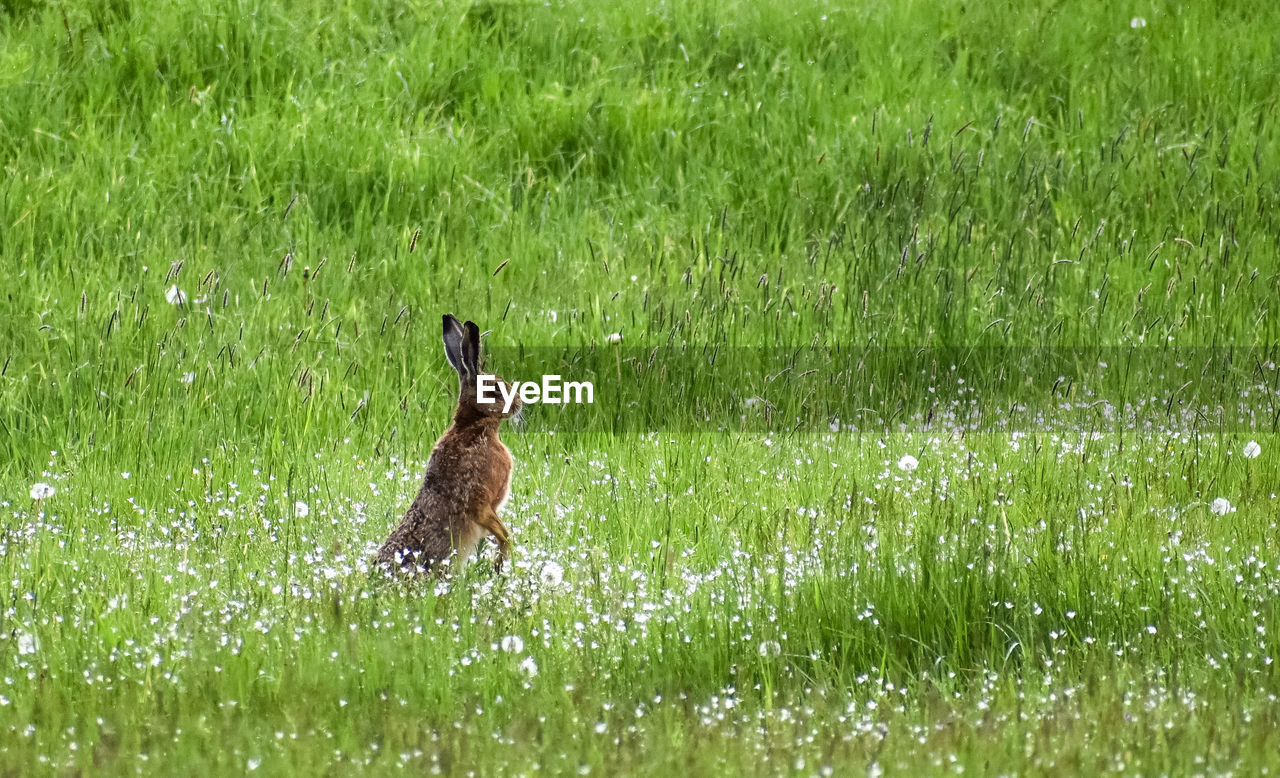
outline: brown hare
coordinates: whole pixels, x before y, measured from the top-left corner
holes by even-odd
[[[503,419],[518,414],[522,408],[518,398],[505,412],[501,388],[493,391],[494,402],[478,402],[476,377],[480,375],[480,331],[471,320],[462,325],[452,314],[443,315],[443,337],[445,354],[459,376],[459,398],[453,422],[432,449],[420,491],[397,527],[393,530],[378,552],[376,563],[404,573],[437,572],[445,565],[460,566],[474,554],[481,539],[491,533],[498,543],[497,571],[510,554],[509,532],[497,514],[508,495],[513,463],[509,449],[499,439],[499,428]]]

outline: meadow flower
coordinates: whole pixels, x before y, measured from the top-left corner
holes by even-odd
[[[620,343],[623,338],[622,334],[619,332],[609,334],[605,339],[607,343]]]
[[[30,487],[30,497],[34,500],[43,500],[53,495],[56,490],[52,485],[42,482],[37,482]]]
[[[184,305],[186,302],[186,294],[176,285],[172,285],[166,292],[166,299],[170,304],[177,305]]]
[[[897,465],[899,469],[909,473],[916,470],[919,464],[917,458],[909,454],[905,454],[899,459]]]
[[[536,676],[538,672],[538,667],[536,662],[532,656],[526,656],[519,666],[520,671],[528,678],[532,678]]]
[[[298,518],[304,518],[308,516],[310,511],[309,506],[305,501],[296,501],[294,505],[294,515]]]
[[[523,652],[524,648],[524,640],[518,635],[508,635],[503,638],[500,644],[503,651],[510,653],[514,653],[518,654]]]
[[[186,384],[190,384],[194,382],[195,378],[195,372],[186,372],[179,378],[180,382]]]
[[[1250,440],[1244,447],[1242,452],[1245,457],[1250,459],[1257,458],[1261,453],[1261,447],[1256,441]]]
[[[767,640],[761,642],[759,646],[759,653],[761,657],[776,656],[781,653],[781,645],[777,641]]]
[[[36,653],[39,648],[39,641],[33,634],[25,632],[19,632],[16,638],[17,647],[19,655],[30,655]]]
[[[541,584],[545,587],[552,588],[557,587],[563,582],[564,570],[562,566],[555,562],[550,561],[543,564],[539,575]]]
[[[1229,513],[1233,510],[1233,506],[1226,498],[1220,497],[1213,500],[1210,507],[1211,512],[1216,515],[1225,515]]]

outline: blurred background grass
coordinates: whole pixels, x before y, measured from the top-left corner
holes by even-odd
[[[793,348],[1163,346],[1265,346],[1276,341],[1276,92],[1275,7],[1152,3],[1136,17],[1109,4],[764,4],[256,3],[9,3],[0,19],[0,268],[4,469],[31,472],[51,447],[81,451],[122,439],[147,439],[142,456],[194,458],[210,439],[249,447],[284,441],[295,452],[350,436],[422,457],[451,394],[437,336],[439,313],[452,310],[491,329],[491,346],[583,348],[620,332],[626,344]],[[669,412],[670,395],[640,390],[642,419]],[[175,420],[186,433],[159,440],[154,430]],[[854,372],[836,383],[858,389]],[[185,304],[165,299],[175,285]]]

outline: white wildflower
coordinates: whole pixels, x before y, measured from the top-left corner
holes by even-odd
[[[1147,21],[1142,17],[1133,17],[1130,21],[1130,25],[1131,29],[1138,29],[1143,28],[1147,26]]]
[[[761,657],[776,656],[781,653],[781,645],[777,641],[767,640],[761,642],[759,646],[759,653]]]
[[[1225,515],[1233,511],[1234,509],[1230,502],[1226,498],[1220,497],[1213,500],[1210,506],[1211,512],[1216,515]]]
[[[532,656],[526,656],[519,666],[520,671],[528,678],[532,678],[536,676],[538,672],[538,667],[536,662]]]
[[[177,305],[184,305],[186,302],[186,294],[176,285],[172,285],[166,292],[166,299],[170,304]]]
[[[43,500],[53,495],[56,490],[52,485],[42,482],[37,482],[30,487],[30,497],[34,500]]]
[[[605,337],[606,342],[614,344],[622,342],[623,337],[620,332],[616,332],[608,335]]]
[[[1257,458],[1261,453],[1261,446],[1257,441],[1251,440],[1244,447],[1242,452],[1244,457],[1251,459]]]
[[[22,631],[17,634],[16,639],[17,649],[19,655],[31,655],[36,653],[39,648],[39,642],[35,635]]]
[[[294,505],[294,515],[298,518],[304,518],[308,516],[310,511],[309,506],[305,501],[296,501]]]
[[[907,472],[911,472],[916,470],[919,464],[917,458],[909,454],[905,454],[899,459],[897,465],[899,469]]]
[[[503,638],[500,644],[503,651],[510,653],[514,653],[518,654],[523,652],[524,648],[524,640],[518,635],[508,635]]]

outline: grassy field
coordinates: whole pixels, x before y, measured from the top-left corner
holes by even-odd
[[[355,773],[532,774],[1262,774],[1280,769],[1280,456],[1280,265],[1279,6],[1263,3],[783,3],[320,3],[24,2],[0,7],[0,773],[197,775]],[[441,312],[477,320],[496,371],[526,381],[548,371],[596,383],[595,405],[533,408],[504,435],[518,462],[506,515],[517,549],[506,574],[477,563],[448,584],[388,582],[368,561],[410,501],[457,390],[439,342]]]

